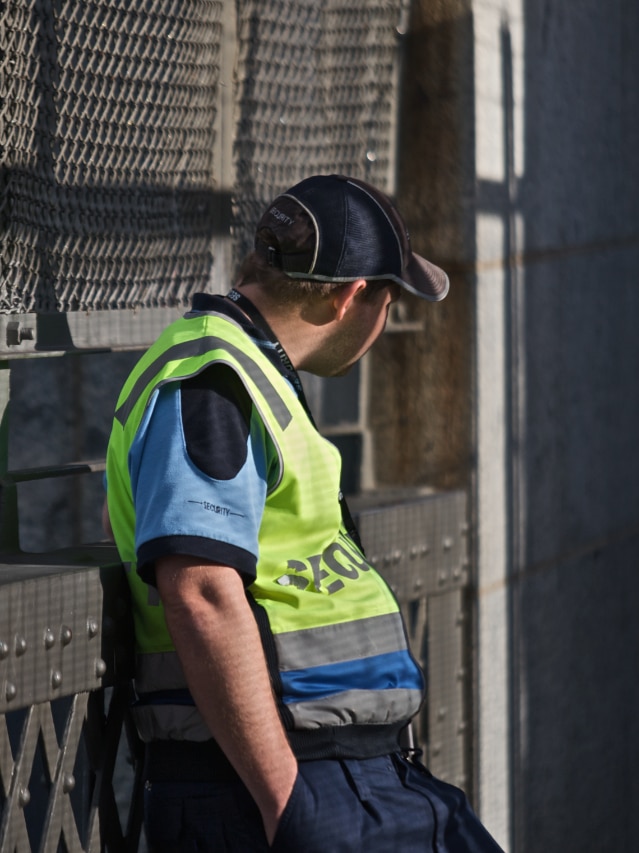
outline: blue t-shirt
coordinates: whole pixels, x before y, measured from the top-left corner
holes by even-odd
[[[155,559],[170,554],[186,555],[237,568],[247,585],[254,581],[258,554],[258,534],[269,484],[277,481],[279,460],[267,431],[241,380],[231,368],[223,364],[214,364],[195,377],[162,386],[152,397],[130,450],[129,463],[136,514],[136,547],[139,575],[148,583],[155,584]],[[222,312],[239,322],[286,377],[286,371],[273,346],[232,302],[217,296],[198,294],[193,308]]]

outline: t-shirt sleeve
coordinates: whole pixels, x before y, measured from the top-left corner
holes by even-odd
[[[148,583],[155,584],[155,559],[172,554],[186,555],[237,568],[248,585],[254,580],[258,555],[258,534],[274,455],[270,438],[240,378],[227,365],[214,365],[195,378],[163,386],[153,397],[131,448],[129,462],[136,514],[136,547],[139,575]]]

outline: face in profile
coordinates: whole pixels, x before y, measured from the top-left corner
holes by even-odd
[[[309,371],[325,377],[345,375],[368,351],[384,330],[391,304],[399,299],[402,287],[392,281],[386,286],[381,288],[371,295],[365,297],[363,292],[357,294],[343,317],[335,327],[330,344],[325,347],[316,368]]]

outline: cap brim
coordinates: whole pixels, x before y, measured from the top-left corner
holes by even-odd
[[[432,301],[441,301],[446,297],[450,285],[448,275],[440,268],[413,252],[408,263],[403,272],[403,284],[409,291],[422,298]]]

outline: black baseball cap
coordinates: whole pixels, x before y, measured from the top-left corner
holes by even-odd
[[[275,198],[262,217],[256,229],[255,250],[289,277],[323,281],[347,282],[362,278],[368,280],[391,279],[418,296],[431,301],[441,301],[448,293],[449,279],[444,271],[411,250],[408,231],[399,213],[389,198],[376,188],[361,180],[340,175],[315,175],[304,180]]]

